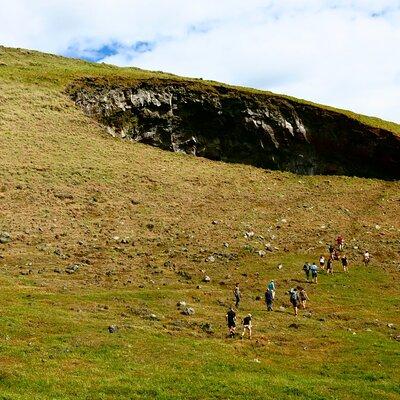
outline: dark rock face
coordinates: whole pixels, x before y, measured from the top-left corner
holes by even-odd
[[[263,168],[284,170],[302,174],[332,174],[395,179],[400,179],[400,137],[391,132],[365,125],[340,113],[266,94],[252,94],[224,87],[194,86],[177,81],[144,81],[126,86],[103,84],[93,79],[88,79],[74,84],[68,91],[76,103],[89,115],[94,117],[106,126],[111,135],[145,143],[175,152],[182,152],[215,160],[249,164]]]

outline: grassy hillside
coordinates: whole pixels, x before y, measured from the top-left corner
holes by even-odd
[[[0,301],[1,309],[0,398],[5,399],[266,399],[398,399],[400,392],[398,377],[399,343],[400,183],[344,177],[308,177],[216,162],[162,151],[145,145],[120,141],[107,135],[97,123],[83,115],[64,93],[65,86],[75,78],[88,75],[132,79],[153,77],[171,79],[170,75],[87,63],[33,52],[0,48],[0,233],[9,232],[12,241],[0,245]],[[350,274],[344,274],[337,262],[334,277],[321,273],[318,285],[305,284],[301,268],[304,261],[314,261],[340,232],[345,236],[350,264]],[[234,282],[241,282],[243,297],[239,318],[250,312],[254,315],[254,339],[226,339],[225,313],[232,300]],[[285,291],[298,284],[306,286],[310,298],[309,310],[294,318]],[[261,298],[268,280],[276,279],[278,286],[274,313],[267,313]],[[183,316],[175,303],[183,300],[196,311],[192,316]],[[361,266],[361,252],[367,248],[373,256],[371,266]],[[370,121],[398,132],[398,125],[376,120]],[[274,250],[261,257],[256,253],[269,243]],[[106,328],[117,324],[119,331],[111,335]],[[80,267],[73,274],[68,267],[76,264]],[[244,232],[254,232],[254,237],[246,238]],[[205,274],[212,282],[203,283]]]

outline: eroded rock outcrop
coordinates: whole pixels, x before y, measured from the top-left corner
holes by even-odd
[[[69,94],[84,111],[104,124],[112,135],[145,143],[172,151],[182,152],[217,160],[250,164],[263,168],[278,169],[304,174],[340,174],[393,179],[400,179],[400,137],[389,131],[369,126],[338,112],[264,93],[252,93],[220,86],[212,86],[196,82],[160,80],[145,80],[128,84],[114,84],[96,79],[87,78],[76,82],[68,88]]]

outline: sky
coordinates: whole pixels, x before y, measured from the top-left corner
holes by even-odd
[[[400,123],[400,0],[170,0],[0,0],[0,44],[11,47],[22,47],[95,61],[173,73],[273,91],[378,117]]]

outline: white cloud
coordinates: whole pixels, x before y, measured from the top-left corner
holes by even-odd
[[[11,3],[0,0],[0,42],[6,45],[32,48],[64,54],[71,45],[79,51],[96,49],[116,41],[121,44],[116,55],[108,56],[104,61],[121,65],[132,65],[155,70],[162,70],[188,76],[195,76],[265,89],[340,107],[400,122],[400,54],[397,50],[400,42],[400,6],[398,1],[390,0],[373,1],[367,0],[273,0],[269,1],[207,0],[146,0],[49,1],[41,0],[16,0]],[[153,51],[141,53],[133,51],[129,46],[139,41],[156,42]]]

